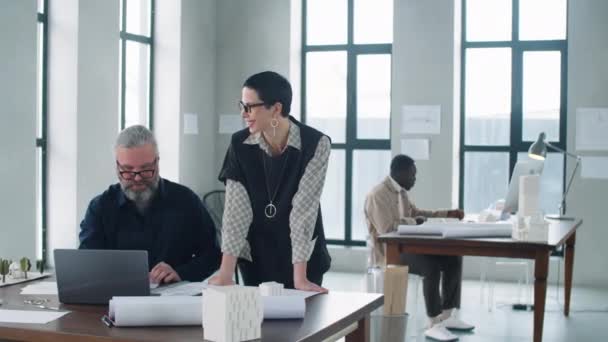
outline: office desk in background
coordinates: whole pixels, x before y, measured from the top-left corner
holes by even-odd
[[[0,297],[4,302],[1,309],[37,310],[23,303],[23,299],[40,298],[50,298],[49,306],[59,306],[63,310],[68,310],[72,312],[47,324],[18,324],[0,323],[0,340],[35,341],[57,341],[66,342],[99,341],[203,341],[203,329],[199,327],[131,327],[127,328],[107,327],[101,320],[102,315],[107,313],[107,306],[83,305],[60,305],[56,296],[20,296],[20,289],[29,283],[0,288]],[[357,328],[346,336],[346,342],[365,342],[369,340],[369,317],[371,312],[381,306],[384,301],[383,294],[331,292],[325,295],[317,295],[306,299],[306,315],[304,319],[286,320],[267,320],[262,323],[262,341],[276,342],[295,341],[320,341],[342,331],[357,322]]]
[[[396,233],[383,234],[379,236],[379,241],[386,244],[386,258],[387,264],[400,264],[400,254],[404,252],[416,254],[475,256],[500,257],[530,259],[534,260],[534,272],[535,276],[534,289],[534,342],[542,342],[542,337],[547,285],[548,267],[550,253],[558,247],[565,245],[564,316],[569,315],[576,230],[582,224],[582,220],[576,219],[572,221],[564,221],[550,220],[548,243],[533,243],[517,241],[506,238],[446,239],[429,236],[407,236]]]

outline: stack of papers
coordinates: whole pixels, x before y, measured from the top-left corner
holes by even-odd
[[[58,293],[57,286],[57,282],[46,281],[42,281],[44,282],[39,282],[31,284],[26,286],[21,289],[21,295],[57,295]]]
[[[398,233],[404,235],[425,235],[438,236],[444,238],[464,238],[487,237],[511,237],[513,224],[508,222],[486,223],[456,222],[436,223],[426,222],[421,225],[400,225],[398,228]]]
[[[151,283],[151,294],[163,296],[193,296],[200,295],[207,284],[202,282],[191,282],[184,281],[176,283],[154,287],[153,287]]]

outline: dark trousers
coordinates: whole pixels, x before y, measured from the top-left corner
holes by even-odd
[[[461,299],[462,265],[462,256],[456,256],[423,255],[403,253],[401,256],[401,263],[409,266],[409,272],[423,277],[423,291],[427,314],[428,317],[436,317],[444,310],[448,309],[459,308]],[[441,293],[440,290],[440,281],[441,283]]]

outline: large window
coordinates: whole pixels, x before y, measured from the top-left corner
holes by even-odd
[[[47,86],[47,75],[48,27],[48,0],[38,0],[37,13],[37,70],[36,133],[36,241],[36,259],[46,259],[46,230],[47,224],[46,213],[47,193],[46,189],[47,179],[47,95],[48,91]]]
[[[460,202],[466,212],[477,212],[488,207],[492,201],[505,196],[510,175],[517,160],[527,159],[527,150],[541,132],[545,132],[549,141],[562,149],[566,148],[566,111],[567,19],[567,0],[463,0],[462,61],[461,144],[461,170]],[[546,212],[557,212],[564,183],[565,160],[560,153],[549,153],[541,178],[541,208]]]
[[[120,55],[121,60],[120,95],[120,129],[136,124],[142,124],[152,129],[153,123],[153,103],[152,99],[153,79],[152,71],[153,61],[154,4],[155,0],[121,0]]]
[[[332,149],[325,186],[321,200],[326,238],[330,243],[349,245],[363,245],[368,234],[363,212],[365,195],[388,174],[391,156],[390,149],[391,61],[393,26],[393,0],[303,0],[302,73],[302,120],[330,136],[332,140]]]

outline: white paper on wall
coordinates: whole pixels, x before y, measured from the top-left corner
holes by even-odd
[[[198,114],[196,113],[184,113],[184,122],[183,128],[185,136],[186,135],[197,135],[198,133]]]
[[[608,150],[608,128],[608,108],[577,108],[576,115],[576,150],[590,150],[594,151],[603,150]]]
[[[401,139],[401,153],[409,156],[415,160],[429,160],[430,156],[429,139]]]
[[[594,179],[608,179],[608,157],[596,157],[586,156],[582,158],[581,178]]]
[[[244,128],[243,120],[241,115],[226,114],[219,116],[219,126],[218,130],[220,134],[232,134]]]
[[[403,105],[401,113],[401,134],[440,134],[441,124],[441,106],[437,105]]]

